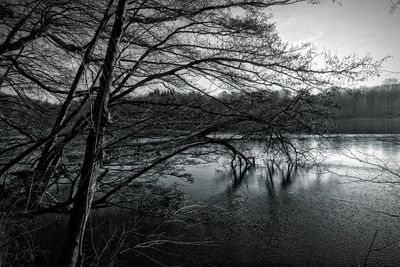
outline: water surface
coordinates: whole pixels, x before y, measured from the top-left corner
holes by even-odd
[[[345,135],[324,137],[324,153],[316,155],[317,162],[295,169],[282,162],[275,162],[273,171],[269,161],[263,160],[261,143],[253,143],[252,151],[257,155],[257,167],[250,170],[243,179],[234,179],[224,159],[207,164],[186,167],[187,172],[193,175],[193,183],[182,183],[181,187],[190,203],[200,201],[221,208],[222,212],[213,213],[211,218],[204,223],[184,231],[188,237],[209,238],[214,241],[215,246],[207,247],[187,247],[182,250],[184,260],[189,263],[194,260],[201,265],[227,264],[242,265],[266,265],[270,264],[310,266],[346,266],[371,265],[400,266],[400,218],[393,215],[400,215],[400,184],[374,183],[368,181],[396,181],[397,177],[382,171],[378,166],[382,165],[396,171],[396,164],[400,162],[400,147],[393,142],[400,142],[400,135]],[[319,146],[319,142],[310,137],[300,137],[294,141],[312,146]]]

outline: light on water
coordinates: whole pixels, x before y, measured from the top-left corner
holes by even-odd
[[[75,0],[71,1],[3,0],[0,6],[0,266],[349,266],[400,266],[400,134],[400,127],[399,36],[400,1],[222,0],[207,1],[139,0]]]
[[[262,258],[268,258],[270,262],[277,262],[291,264],[299,263],[310,264],[309,259],[315,259],[315,262],[333,265],[355,265],[362,264],[371,244],[374,232],[378,231],[367,263],[374,265],[393,265],[400,262],[400,243],[399,218],[388,215],[400,214],[398,201],[400,194],[400,187],[366,181],[380,178],[386,181],[393,178],[381,170],[377,165],[387,163],[386,167],[395,167],[396,159],[400,159],[399,152],[393,142],[386,142],[399,140],[400,136],[349,136],[329,137],[325,140],[323,159],[318,164],[293,168],[282,162],[257,161],[257,167],[250,169],[240,181],[234,179],[228,167],[223,165],[222,160],[218,163],[186,167],[186,171],[193,175],[193,183],[180,183],[188,201],[200,201],[222,207],[228,211],[216,216],[221,228],[206,227],[204,231],[219,242],[217,259],[212,261],[224,260],[229,254],[233,262],[254,263],[253,255],[261,252],[265,254]],[[316,146],[317,141],[308,136],[304,141]],[[231,250],[240,247],[241,253],[233,254]],[[257,144],[254,144],[253,151],[258,151]],[[247,233],[238,236],[237,231]],[[276,255],[285,255],[284,260]]]

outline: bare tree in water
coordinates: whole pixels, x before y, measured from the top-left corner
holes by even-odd
[[[74,266],[83,262],[82,246],[86,223],[91,209],[110,206],[119,202],[118,195],[139,177],[149,177],[161,174],[180,176],[182,171],[173,164],[173,159],[181,163],[184,153],[192,152],[197,158],[216,147],[222,148],[232,156],[232,161],[251,163],[248,156],[237,146],[237,142],[258,139],[290,156],[299,152],[288,136],[300,132],[319,134],[328,129],[332,103],[329,97],[334,89],[354,84],[378,73],[381,62],[375,62],[370,57],[358,58],[352,55],[339,60],[338,56],[316,52],[310,43],[292,46],[280,40],[268,11],[272,6],[294,4],[302,0],[168,1],[112,1],[47,1],[4,1],[1,10],[2,31],[0,48],[1,64],[1,118],[2,135],[11,141],[0,151],[1,158],[0,175],[3,181],[0,198],[17,210],[18,216],[27,217],[51,212],[71,214],[56,266]],[[69,194],[57,194],[55,188],[68,183]],[[215,132],[232,133],[227,137],[215,137]],[[23,106],[15,108],[16,100]],[[196,152],[193,148],[204,149]]]

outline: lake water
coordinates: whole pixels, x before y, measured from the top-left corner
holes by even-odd
[[[252,149],[257,156],[256,167],[250,170],[243,179],[235,181],[228,168],[226,159],[222,158],[212,163],[186,167],[186,171],[193,176],[193,183],[179,182],[189,203],[203,202],[207,206],[203,223],[183,229],[176,230],[185,238],[196,239],[209,238],[213,243],[209,246],[187,246],[179,247],[179,262],[195,263],[201,265],[235,265],[239,266],[270,265],[322,266],[400,266],[400,216],[391,216],[395,214],[400,215],[400,185],[384,183],[372,183],[367,180],[394,182],[398,178],[381,170],[378,166],[383,165],[396,172],[400,163],[400,146],[393,143],[400,142],[400,135],[343,135],[339,137],[329,136],[324,139],[324,153],[314,155],[318,159],[315,163],[293,170],[288,176],[288,164],[276,161],[272,169],[269,161],[263,160],[261,144],[254,143]],[[296,142],[316,146],[321,143],[310,137],[300,137]]]

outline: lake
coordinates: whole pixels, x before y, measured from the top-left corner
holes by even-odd
[[[393,144],[400,141],[400,135],[340,135],[314,139],[306,136],[295,138],[295,142],[317,147],[323,138],[323,152],[314,154],[316,161],[299,168],[290,170],[286,163],[263,160],[261,143],[253,143],[251,151],[257,154],[256,167],[249,170],[243,179],[235,181],[227,167],[227,159],[221,158],[212,163],[186,167],[186,171],[194,177],[191,183],[168,179],[165,183],[178,182],[185,195],[188,203],[203,203],[205,208],[200,216],[203,222],[190,227],[167,230],[178,233],[184,238],[192,240],[208,238],[213,242],[207,246],[172,246],[164,251],[178,250],[177,262],[200,265],[244,265],[349,266],[400,266],[400,217],[392,214],[400,215],[400,186],[392,183],[396,178],[382,171],[377,165],[384,165],[388,168],[396,170],[400,161],[400,146]],[[377,183],[368,182],[372,179]],[[383,181],[391,183],[379,183]]]

